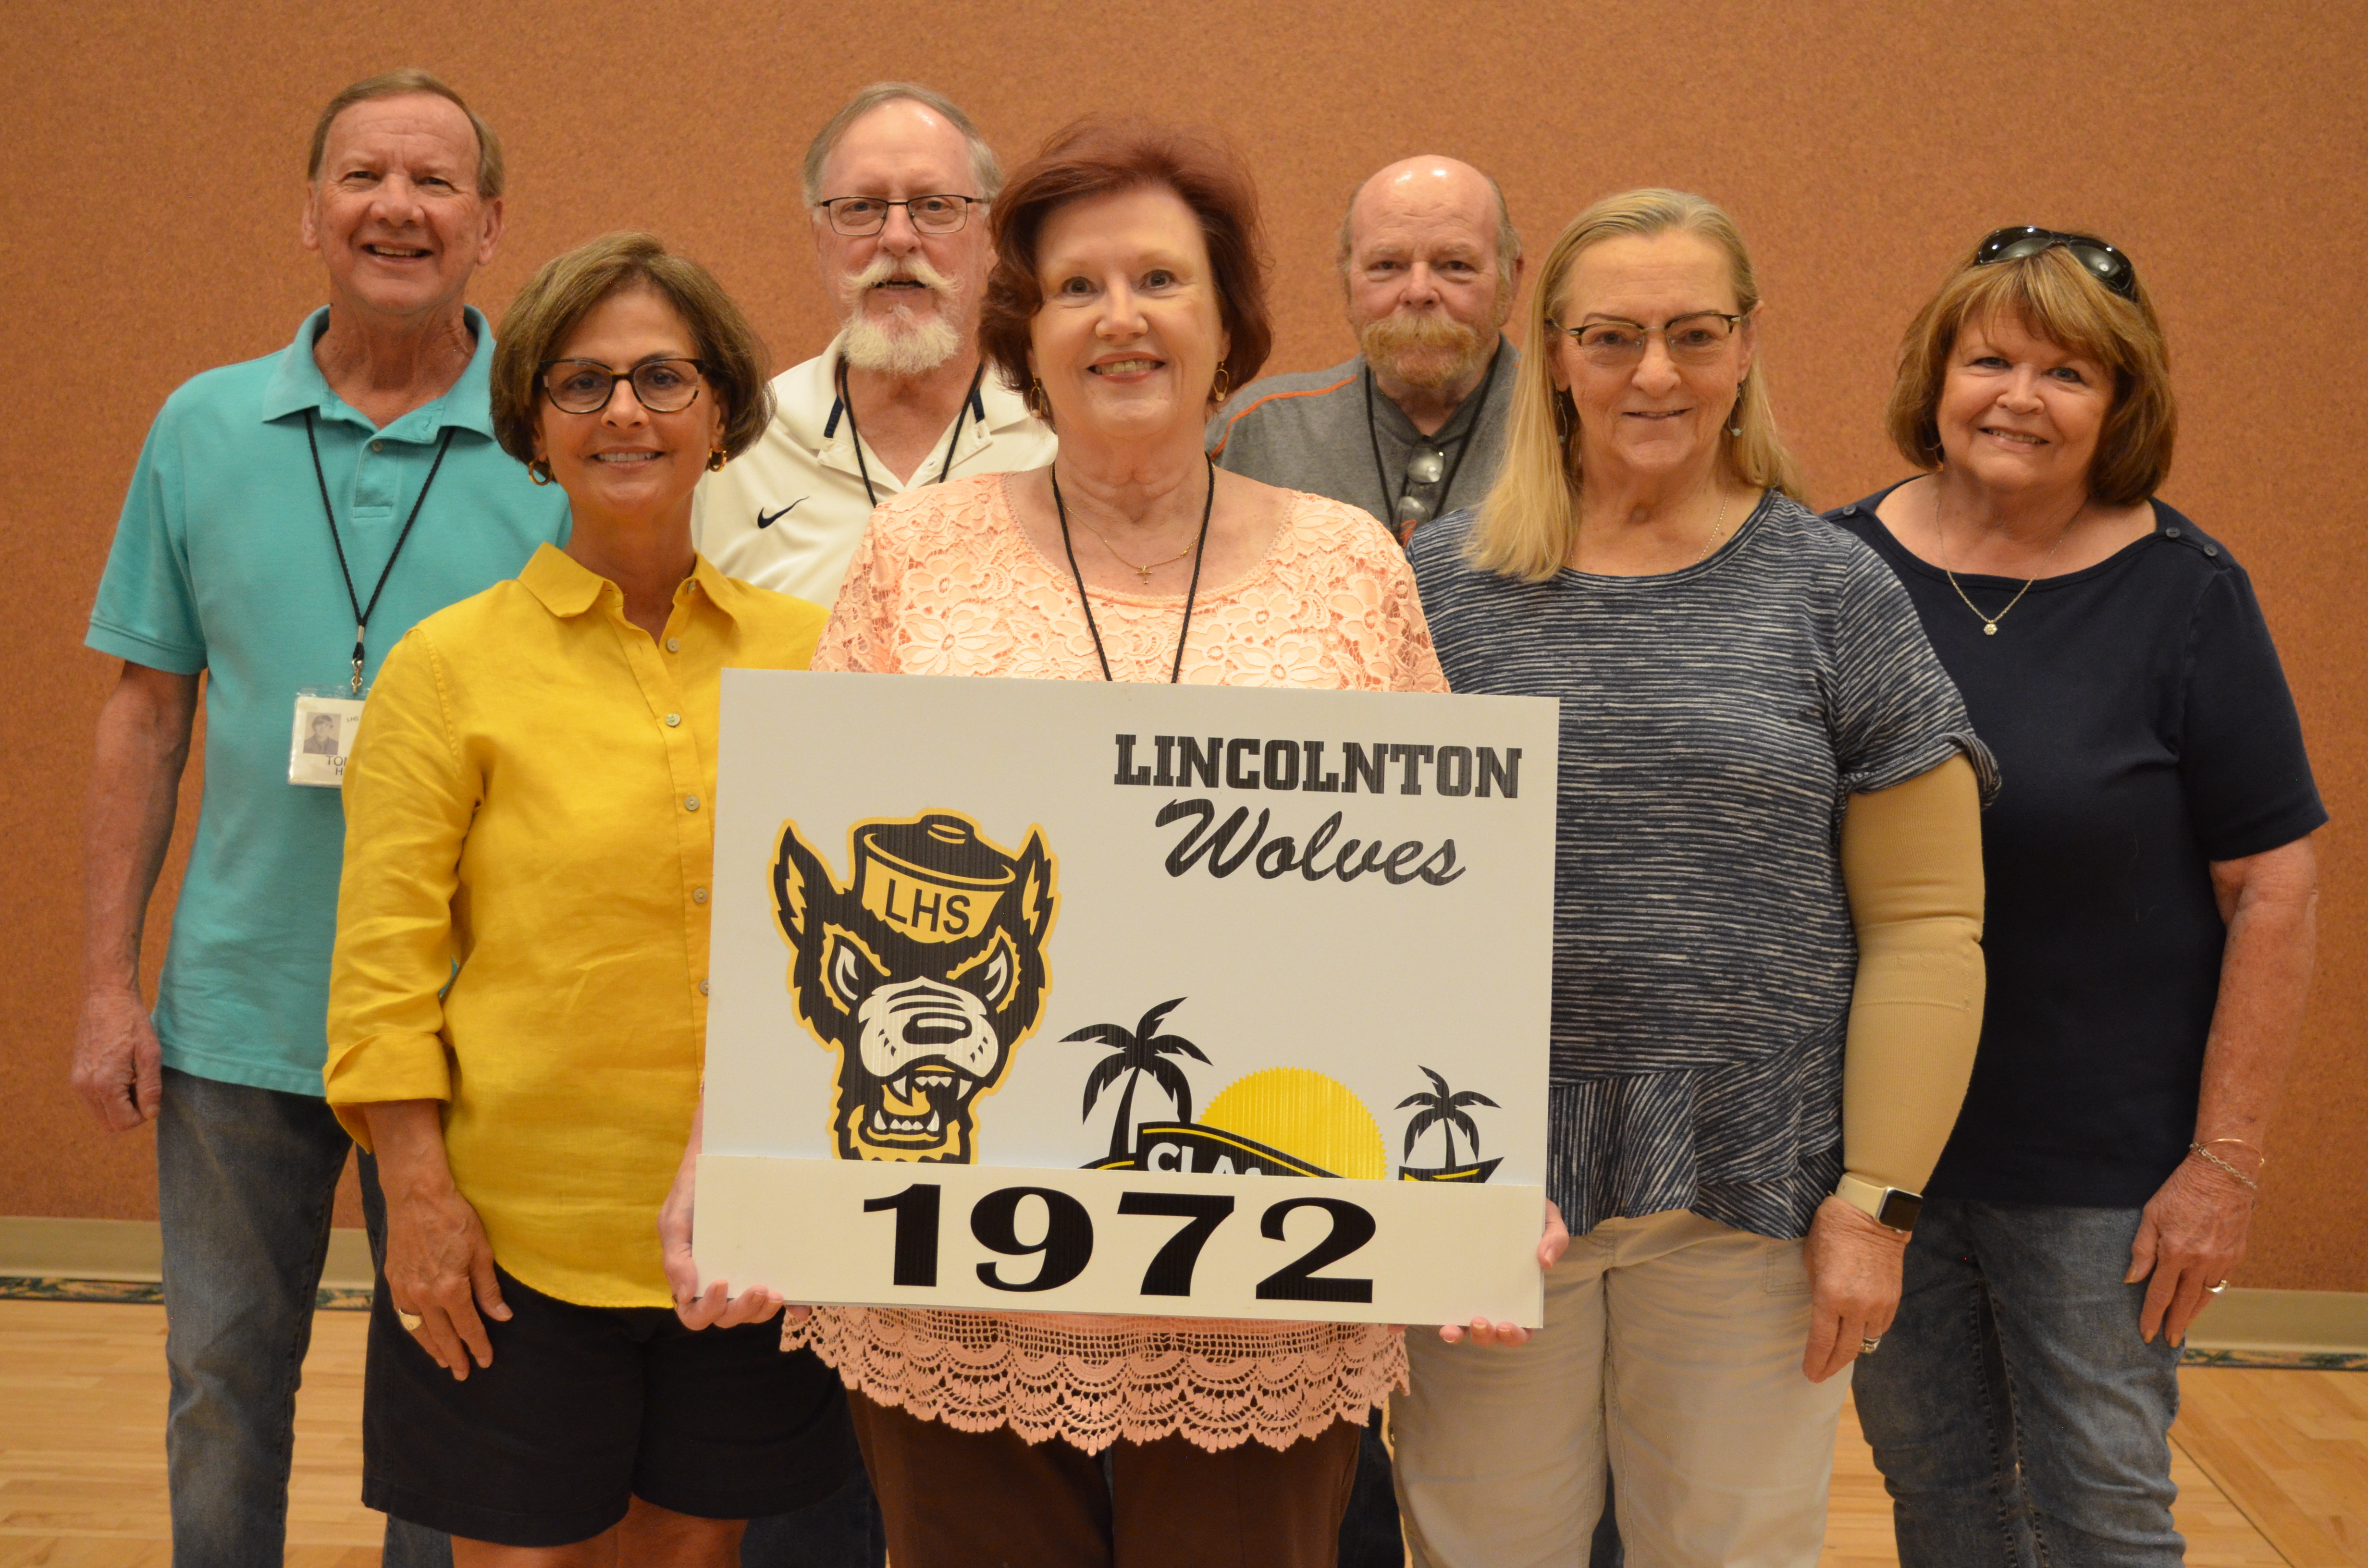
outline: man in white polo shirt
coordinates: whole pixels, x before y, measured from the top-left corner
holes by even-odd
[[[976,307],[993,260],[986,213],[1003,181],[999,163],[965,113],[938,93],[914,84],[887,82],[863,88],[822,130],[806,153],[803,183],[822,274],[845,324],[825,352],[774,379],[777,415],[757,445],[700,485],[692,523],[697,547],[725,574],[830,607],[874,506],[893,495],[953,476],[1037,468],[1052,461],[1055,437],[994,374],[984,371],[975,336]]]

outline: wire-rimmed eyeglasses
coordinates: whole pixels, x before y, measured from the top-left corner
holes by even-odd
[[[609,406],[618,382],[632,381],[637,401],[651,413],[674,413],[689,407],[698,396],[703,369],[700,361],[688,358],[652,358],[621,371],[596,360],[570,358],[543,361],[540,368],[542,389],[555,407],[571,414],[596,414]]]
[[[1978,245],[1974,264],[1977,267],[2020,259],[2059,246],[2068,251],[2104,288],[2124,299],[2135,301],[2135,267],[2127,256],[2109,243],[2092,236],[2055,231],[2032,225],[2018,225],[1996,230]]]
[[[1618,369],[1641,361],[1649,339],[1660,336],[1670,358],[1681,364],[1704,364],[1714,360],[1725,350],[1737,325],[1748,318],[1745,314],[1702,312],[1674,317],[1656,328],[1620,319],[1603,319],[1568,327],[1549,318],[1548,326],[1571,336],[1588,361],[1605,369]]]
[[[924,235],[946,235],[961,231],[966,223],[970,208],[985,199],[957,194],[940,193],[921,195],[899,201],[876,197],[854,196],[827,199],[819,203],[828,216],[833,230],[839,234],[857,237],[876,234],[884,229],[891,209],[903,206],[915,231]]]

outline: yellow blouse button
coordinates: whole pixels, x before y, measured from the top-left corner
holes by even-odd
[[[665,716],[664,722],[667,727],[677,727],[681,722],[679,713],[669,713]]]
[[[690,812],[697,812],[700,808],[700,799],[695,795],[685,796],[684,801],[685,809]]]
[[[709,899],[708,890],[703,887],[694,889],[692,896],[695,904],[704,904]]]

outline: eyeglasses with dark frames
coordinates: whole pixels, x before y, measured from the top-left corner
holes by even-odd
[[[1748,314],[1702,312],[1674,317],[1657,328],[1622,320],[1600,320],[1568,327],[1550,318],[1545,324],[1574,338],[1581,353],[1592,363],[1606,369],[1621,369],[1641,361],[1650,338],[1660,337],[1670,358],[1683,365],[1710,364],[1724,354],[1738,324],[1748,319]]]
[[[1999,229],[1985,238],[1977,248],[1974,266],[1987,266],[2020,259],[2058,247],[2067,250],[2104,288],[2125,300],[2135,300],[2135,269],[2128,257],[2109,243],[2092,236],[2055,231],[2028,224]]]
[[[663,358],[645,360],[621,372],[599,361],[574,358],[545,360],[539,368],[543,392],[556,407],[570,414],[597,414],[609,406],[618,382],[632,381],[636,398],[651,413],[675,413],[689,407],[698,396],[703,371],[702,362],[691,358]]]
[[[904,200],[859,196],[826,199],[818,204],[826,211],[833,230],[843,235],[858,237],[879,233],[884,227],[892,209],[903,206],[916,233],[935,236],[953,233],[964,228],[971,207],[984,204],[984,199],[947,193],[919,195]]]

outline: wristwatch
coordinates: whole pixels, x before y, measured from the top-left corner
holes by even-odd
[[[1877,1183],[1847,1171],[1839,1179],[1834,1196],[1868,1214],[1882,1225],[1905,1234],[1912,1232],[1920,1213],[1922,1195]]]

